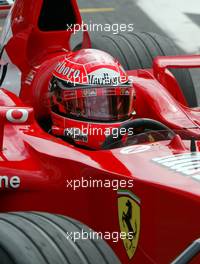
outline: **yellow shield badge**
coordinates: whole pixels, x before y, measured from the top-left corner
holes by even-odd
[[[129,259],[131,259],[134,255],[135,254],[138,243],[140,232],[140,199],[135,195],[131,192],[127,190],[118,190],[118,212],[120,229],[121,233],[126,234],[126,238],[124,239],[123,240],[124,246]]]

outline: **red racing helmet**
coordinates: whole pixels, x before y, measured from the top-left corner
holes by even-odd
[[[99,149],[109,134],[124,122],[131,118],[134,111],[134,102],[135,94],[133,86],[128,77],[127,74],[118,61],[108,54],[100,50],[88,49],[82,49],[82,50],[72,53],[60,61],[54,70],[49,89],[50,95],[50,103],[52,120],[53,124],[52,129],[53,134],[71,139],[76,143],[91,148]]]

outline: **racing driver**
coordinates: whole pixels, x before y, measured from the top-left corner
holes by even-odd
[[[76,144],[92,149],[100,149],[107,136],[108,136],[120,127],[123,123],[132,118],[135,113],[134,108],[134,102],[135,94],[133,86],[128,77],[127,74],[118,61],[108,54],[102,51],[93,49],[82,49],[82,50],[72,53],[60,61],[54,70],[49,89],[52,124],[52,133]]]

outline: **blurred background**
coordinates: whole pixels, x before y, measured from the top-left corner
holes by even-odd
[[[77,0],[84,22],[89,25],[96,24],[105,26],[105,24],[113,25],[114,24],[123,24],[128,25],[132,24],[135,32],[139,31],[152,32],[157,33],[161,35],[170,37],[176,44],[180,48],[182,53],[195,54],[200,54],[200,0],[190,0],[186,1],[182,0],[106,0]],[[196,69],[191,71],[200,103],[200,69]],[[76,46],[82,40],[82,33],[78,32],[72,41],[72,47]],[[89,31],[90,35],[95,38],[95,35],[108,34],[114,34],[114,31],[106,32]],[[5,11],[0,11],[0,32],[1,32],[4,19],[5,19]],[[0,0],[0,5],[9,4],[13,2],[12,0]]]
[[[186,1],[182,0],[111,0],[107,1],[91,0],[78,0],[79,7],[82,9],[82,15],[85,23],[107,23],[111,24],[116,23],[127,23],[125,24],[133,23],[136,31],[146,31],[158,33],[162,35],[167,35],[172,38],[181,49],[189,53],[200,53],[200,0],[190,0]]]

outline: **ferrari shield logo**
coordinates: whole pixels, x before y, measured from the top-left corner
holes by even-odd
[[[134,255],[135,254],[138,243],[140,231],[140,199],[131,192],[126,190],[118,190],[118,212],[120,229],[121,233],[126,234],[126,237],[124,237],[123,242],[125,249],[129,259],[131,259]]]

